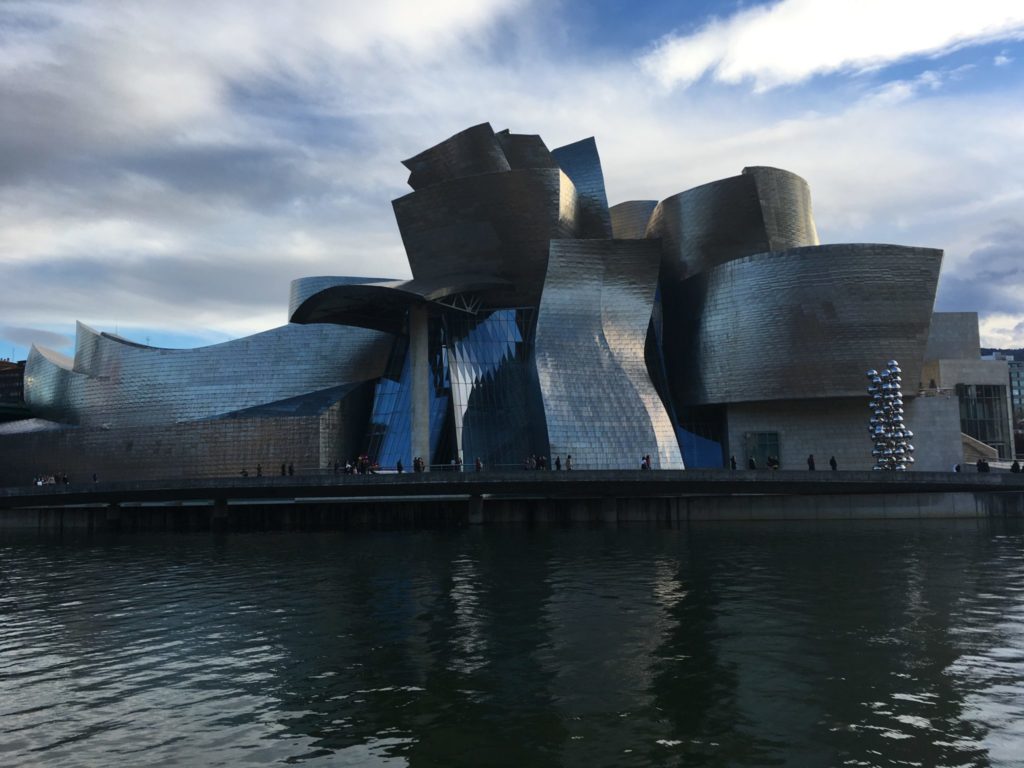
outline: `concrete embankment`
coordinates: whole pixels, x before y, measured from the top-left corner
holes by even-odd
[[[993,474],[754,471],[691,470],[678,472],[609,471],[405,474],[401,475],[240,478],[114,483],[0,489],[0,528],[130,530],[387,528],[507,523],[588,524],[651,522],[666,524],[722,520],[809,520],[1024,517],[1024,475],[997,473]]]
[[[0,528],[121,530],[270,529],[378,528],[506,523],[595,524],[650,522],[669,524],[721,520],[807,520],[1024,517],[1024,475],[994,474],[831,472],[741,472],[695,470],[678,472],[581,472],[439,473],[402,475],[240,478],[114,483],[0,489]]]

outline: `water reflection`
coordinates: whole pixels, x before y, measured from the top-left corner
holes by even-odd
[[[1024,541],[1020,530],[971,522],[705,526],[688,529],[494,529],[428,532],[139,536],[63,540],[8,536],[0,541],[0,764],[9,765],[203,764],[450,765],[1015,765],[1024,742]]]

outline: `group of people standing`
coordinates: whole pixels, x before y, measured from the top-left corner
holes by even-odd
[[[769,455],[766,460],[766,465],[768,469],[776,470],[780,469],[781,465],[777,456]],[[813,454],[809,454],[807,458],[807,469],[810,471],[816,471],[816,462]],[[757,462],[754,456],[749,456],[747,464],[747,469],[754,470],[758,469]],[[838,463],[834,455],[829,460],[829,467],[835,472],[838,468]],[[737,470],[738,466],[735,455],[731,455],[729,462],[731,470]]]
[[[531,454],[524,462],[523,468],[529,470],[546,470],[551,468],[549,465],[547,456],[537,456]],[[564,468],[568,471],[573,470],[573,461],[571,455],[567,455],[566,459],[564,463]],[[554,460],[554,470],[559,471],[563,469],[563,463],[559,454]]]

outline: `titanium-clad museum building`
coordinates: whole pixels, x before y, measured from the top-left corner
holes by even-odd
[[[873,244],[821,245],[805,180],[784,170],[759,166],[659,201],[628,201],[609,208],[598,151],[592,138],[550,151],[539,136],[497,132],[482,123],[406,160],[412,192],[392,202],[413,277],[407,280],[309,276],[292,282],[288,325],[249,337],[193,350],[154,349],[79,324],[73,360],[34,346],[25,367],[25,400],[35,418],[0,425],[0,483],[20,482],[43,471],[132,478],[233,475],[260,464],[268,475],[289,462],[300,471],[328,468],[364,452],[385,468],[421,457],[431,463],[518,467],[529,454],[567,457],[580,469],[635,468],[649,454],[653,468],[715,467],[778,455],[783,467],[800,468],[809,452],[851,469],[872,467],[864,371],[894,357],[902,363],[908,396],[918,390],[943,252],[925,248]],[[917,433],[918,469],[946,469],[961,458],[957,404],[947,398],[907,397],[907,419]]]

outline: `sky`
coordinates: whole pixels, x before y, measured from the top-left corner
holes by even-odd
[[[0,357],[24,359],[32,342],[69,353],[77,321],[156,346],[200,346],[285,324],[290,279],[310,275],[410,276],[389,201],[408,192],[402,160],[477,122],[541,136],[551,148],[594,135],[601,155],[609,201],[662,198],[758,164],[786,168],[809,181],[821,242],[885,242],[945,249],[936,310],[979,312],[983,346],[1024,347],[1024,3],[1019,0],[781,0],[762,2],[571,0],[295,0],[276,6],[244,0],[3,0],[0,4]]]

